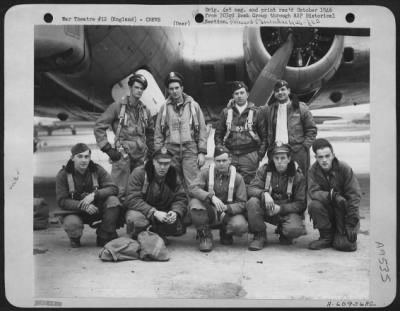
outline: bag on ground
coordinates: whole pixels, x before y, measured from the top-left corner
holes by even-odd
[[[118,261],[135,260],[139,258],[139,254],[140,246],[138,242],[132,239],[125,237],[119,237],[107,243],[99,253],[99,258],[104,261],[114,261],[114,262]]]

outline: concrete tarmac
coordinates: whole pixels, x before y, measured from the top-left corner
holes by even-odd
[[[34,190],[36,195],[45,197],[50,207],[50,219],[54,222],[45,230],[34,231],[34,296],[65,300],[65,307],[69,303],[74,306],[87,305],[84,298],[98,298],[109,306],[121,304],[121,298],[144,298],[126,306],[135,307],[154,303],[161,299],[181,299],[176,301],[170,300],[165,306],[179,305],[185,299],[197,299],[189,303],[191,307],[203,305],[205,299],[218,299],[211,305],[238,306],[254,302],[257,306],[269,306],[284,298],[289,306],[326,306],[326,300],[369,299],[370,264],[369,251],[370,209],[369,142],[345,139],[333,142],[336,155],[351,165],[358,176],[362,188],[361,215],[361,226],[358,238],[358,251],[351,253],[340,252],[332,249],[312,251],[307,248],[309,242],[319,237],[318,231],[314,230],[307,213],[305,222],[308,234],[293,241],[294,245],[286,246],[280,245],[273,225],[267,225],[268,245],[262,250],[257,252],[247,251],[247,243],[251,236],[245,233],[242,237],[235,237],[233,246],[220,245],[218,231],[214,230],[214,250],[209,253],[198,252],[195,229],[191,226],[183,237],[170,237],[169,253],[171,259],[167,262],[146,262],[138,260],[114,263],[103,262],[97,257],[101,249],[95,245],[95,230],[86,225],[80,249],[70,248],[68,237],[52,215],[55,207],[55,193],[54,176],[69,157],[69,147],[76,142],[86,142],[92,146],[94,160],[110,170],[110,166],[105,155],[95,147],[93,134],[81,132],[74,137],[61,132],[49,137],[41,135],[42,143],[46,142],[34,156],[35,177]],[[118,230],[120,236],[125,235],[125,227]],[[89,300],[92,306],[97,304]]]

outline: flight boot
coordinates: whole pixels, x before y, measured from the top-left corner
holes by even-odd
[[[207,226],[203,226],[205,227],[198,228],[197,231],[197,237],[199,240],[199,250],[203,252],[209,252],[212,250],[213,244],[212,233],[209,227]]]
[[[319,239],[311,242],[309,245],[309,249],[314,250],[319,250],[332,247],[333,239],[334,235],[332,230],[330,229],[319,229],[320,235]]]
[[[118,238],[118,234],[115,232],[105,232],[100,229],[97,230],[96,244],[98,247],[102,247],[110,241],[115,239]]]
[[[227,234],[226,229],[226,227],[222,227],[224,228],[220,228],[219,235],[220,233],[220,243],[223,245],[232,245],[233,243],[233,238],[232,234]]]
[[[289,245],[293,244],[293,240],[289,238],[282,234],[280,234],[279,239],[279,243],[283,245]]]
[[[70,246],[73,248],[77,248],[81,247],[80,238],[81,237],[73,238],[71,236],[70,241]]]
[[[253,233],[253,240],[249,242],[248,249],[252,251],[257,251],[263,249],[267,239],[266,231],[264,229],[264,231]]]

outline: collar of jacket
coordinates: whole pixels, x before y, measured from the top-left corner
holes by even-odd
[[[182,93],[183,101],[183,105],[185,105],[193,101],[193,98],[189,95],[185,93]],[[174,105],[170,96],[168,96],[166,103],[166,105]]]
[[[70,159],[64,167],[66,172],[69,173],[73,174],[75,171],[74,166],[74,162]],[[97,168],[95,164],[91,159],[88,166],[89,171],[92,172],[96,172],[97,170]]]
[[[218,177],[229,177],[230,175],[230,167],[229,167],[227,172],[224,172],[222,173],[215,169],[215,176]]]
[[[288,176],[295,176],[296,174],[296,166],[293,160],[291,160],[288,164],[288,165],[287,169],[285,173],[282,173]],[[271,161],[267,164],[265,164],[266,166],[266,171],[277,172],[275,165],[273,161],[274,160],[269,160]]]
[[[294,109],[298,109],[300,105],[297,96],[290,95],[289,97],[288,108],[289,108],[290,104],[293,108]],[[277,109],[279,104],[280,103],[276,100],[274,100],[273,102],[272,100],[271,106],[275,109]]]
[[[256,107],[254,103],[249,101],[247,101],[247,106],[243,112],[247,111],[251,109],[253,110],[257,108]],[[234,108],[238,111],[239,111],[237,107],[237,104],[235,104],[231,107]]]
[[[139,108],[139,109],[143,107],[141,106],[144,106],[143,102],[139,99],[136,104],[133,104],[130,99],[130,96],[126,96],[128,97],[128,104],[127,106],[131,108]]]
[[[322,173],[326,175],[331,175],[331,174],[335,175],[339,168],[339,161],[335,156],[334,159],[332,161],[332,166],[329,172],[325,173],[321,166],[320,166],[318,162],[317,163],[318,166]]]
[[[167,173],[165,177],[165,182],[171,190],[175,190],[177,183],[177,173],[175,168],[171,165],[169,168]],[[152,161],[147,161],[145,165],[145,169],[149,183],[150,184],[155,178],[155,171],[154,166]]]

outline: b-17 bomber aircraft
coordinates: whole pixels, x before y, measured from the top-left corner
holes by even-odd
[[[231,96],[231,83],[236,80],[246,81],[250,88],[249,100],[260,106],[268,103],[276,79],[287,79],[293,93],[310,105],[310,109],[353,105],[369,103],[369,29],[333,28],[282,28],[262,27],[212,28],[189,28],[148,26],[37,25],[34,30],[35,64],[35,115],[57,117],[62,120],[93,120],[113,102],[128,94],[127,79],[133,72],[141,70],[150,81],[142,99],[154,115],[165,101],[164,79],[170,71],[177,71],[183,74],[185,91],[199,102],[204,112],[207,122],[214,122]]]

